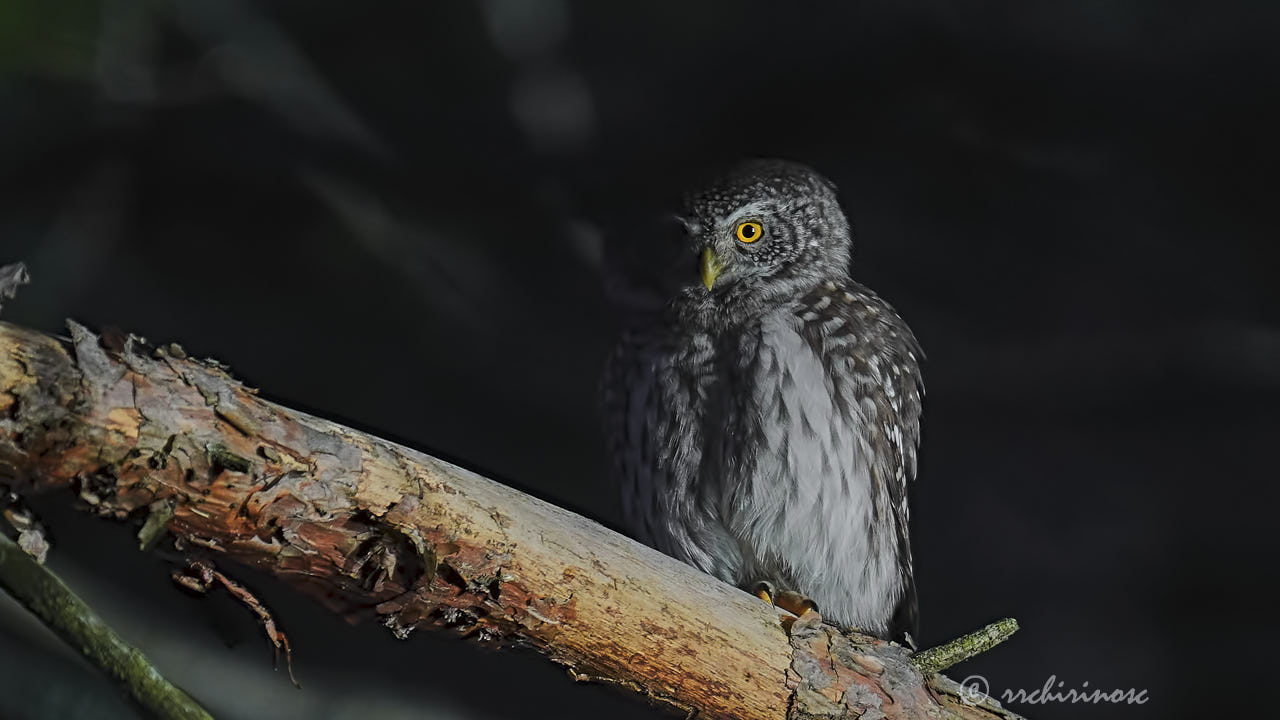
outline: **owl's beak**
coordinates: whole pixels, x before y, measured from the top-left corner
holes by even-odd
[[[713,288],[715,281],[723,269],[723,265],[719,256],[708,246],[702,252],[700,265],[702,281],[707,290],[711,290]]]

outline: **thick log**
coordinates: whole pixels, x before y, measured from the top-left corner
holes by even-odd
[[[954,683],[916,669],[901,646],[837,629],[811,614],[785,631],[775,610],[757,599],[573,513],[414,450],[264,400],[215,362],[190,359],[175,345],[152,348],[136,337],[104,339],[72,323],[70,343],[0,322],[0,477],[24,493],[68,486],[97,513],[138,522],[155,513],[147,535],[166,530],[177,546],[209,556],[222,567],[230,560],[271,572],[347,615],[373,617],[402,637],[417,627],[444,626],[483,641],[519,640],[567,667],[575,679],[613,682],[669,706],[700,712],[703,717],[755,720],[840,717],[963,718],[1014,717],[992,703],[963,703]]]

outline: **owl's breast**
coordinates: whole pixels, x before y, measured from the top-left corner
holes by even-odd
[[[825,355],[826,347],[805,336],[803,320],[791,311],[763,316],[758,326],[740,337],[725,396],[725,416],[716,452],[721,512],[728,530],[741,541],[748,573],[803,591],[841,618],[851,606],[878,616],[887,612],[898,583],[893,532],[883,509],[889,506],[886,486],[876,480],[877,467],[884,463],[875,439],[878,425],[876,389],[857,390],[839,375],[842,366]]]
[[[740,336],[723,395],[725,413],[719,450],[725,487],[725,514],[730,524],[748,531],[747,540],[763,549],[779,524],[788,526],[788,532],[801,530],[789,525],[806,516],[815,520],[832,513],[850,511],[849,499],[865,493],[864,453],[860,453],[860,417],[846,408],[819,353],[801,336],[799,323],[792,314],[778,313],[764,317],[756,327]]]

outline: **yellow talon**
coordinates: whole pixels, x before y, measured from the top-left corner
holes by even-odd
[[[792,591],[784,591],[777,594],[774,604],[799,617],[817,609],[816,603],[803,594]]]

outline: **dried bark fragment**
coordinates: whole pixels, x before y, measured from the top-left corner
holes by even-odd
[[[0,268],[0,310],[2,310],[4,302],[14,297],[19,287],[30,283],[30,277],[25,264],[20,262],[6,265]]]

